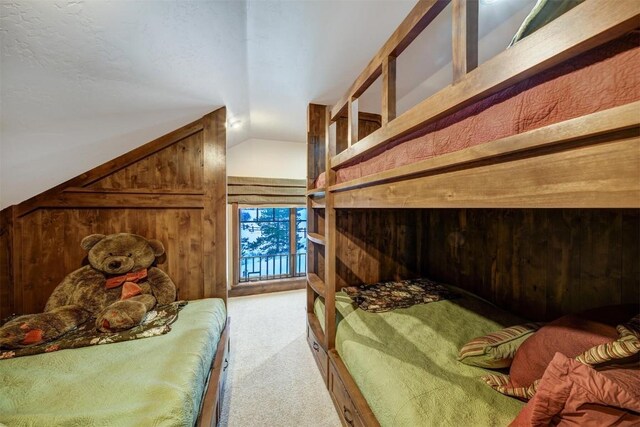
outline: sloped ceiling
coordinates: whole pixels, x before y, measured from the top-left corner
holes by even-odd
[[[334,104],[414,5],[417,0],[327,0],[137,1],[133,0],[49,1],[5,1],[0,2],[1,63],[0,68],[0,208],[15,204],[145,143],[224,105],[230,117],[243,121],[241,126],[227,131],[230,146],[251,139],[305,142],[307,103]],[[508,0],[519,7],[534,0]]]
[[[254,138],[304,142],[305,138],[305,112],[308,101],[335,101],[411,8],[415,0],[365,1],[4,1],[0,4],[1,60],[1,99],[0,206],[5,207],[26,199],[225,104],[230,115],[242,120],[242,126],[229,132],[230,145]]]

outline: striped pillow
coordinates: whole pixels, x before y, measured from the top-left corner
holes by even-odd
[[[579,362],[591,366],[615,360],[625,359],[631,357],[640,353],[640,314],[632,318],[629,322],[617,326],[617,330],[620,336],[618,340],[593,347],[575,358]],[[514,397],[525,400],[531,399],[535,395],[540,379],[536,380],[528,387],[515,387],[512,383],[509,375],[495,374],[490,374],[482,377],[482,380],[495,390],[505,395]]]
[[[526,323],[528,324],[519,325],[506,328],[485,336],[475,338],[463,346],[460,351],[458,357],[459,361],[468,365],[494,369],[504,368],[510,366],[516,351],[521,344],[543,325],[543,323]]]
[[[576,360],[584,364],[592,366],[615,360],[625,359],[634,356],[640,352],[640,315],[637,315],[627,323],[617,326],[617,330],[620,336],[618,340],[593,347],[576,357]]]
[[[537,380],[528,387],[514,387],[511,383],[509,375],[497,374],[489,374],[480,378],[490,386],[490,387],[502,394],[524,400],[530,400],[535,394],[540,380]]]

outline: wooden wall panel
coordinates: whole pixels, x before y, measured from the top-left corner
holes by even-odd
[[[13,251],[13,209],[0,210],[0,284],[13,282],[13,265],[12,261]],[[13,286],[0,286],[0,320],[11,313],[13,305]]]
[[[179,190],[203,190],[203,132],[198,132],[166,148],[114,173],[92,184],[89,188],[98,189],[120,189]]]
[[[80,241],[87,235],[96,233],[110,234],[124,231],[160,240],[165,245],[166,255],[159,259],[158,266],[170,275],[177,285],[180,299],[195,299],[203,297],[203,277],[201,257],[202,235],[202,210],[198,209],[182,210],[164,209],[43,209],[25,217],[23,224],[24,228],[35,231],[35,238],[26,240],[29,244],[24,248],[23,256],[19,258],[22,287],[22,307],[16,307],[17,311],[28,313],[42,310],[50,294],[60,281],[68,274],[86,263],[86,253],[80,246]]]
[[[107,234],[127,232],[161,240],[167,252],[157,263],[176,283],[179,298],[188,300],[210,297],[226,298],[226,139],[224,127],[227,112],[222,108],[197,121],[149,143],[23,203],[0,211],[0,319],[12,313],[29,313],[42,311],[50,294],[64,276],[86,263],[86,252],[80,248],[81,238],[94,233]]]
[[[423,276],[462,287],[527,318],[538,320],[548,320],[565,313],[577,312],[602,305],[640,301],[640,212],[636,210],[576,209],[368,209],[349,210],[338,209],[337,224],[337,288],[350,284],[368,283],[384,280]]]

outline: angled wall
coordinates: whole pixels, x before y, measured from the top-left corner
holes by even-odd
[[[194,299],[210,297],[226,298],[226,160],[226,110],[222,107],[198,120],[144,145],[20,204],[9,207],[0,212],[0,319],[12,313],[30,313],[42,310],[50,294],[64,276],[82,265],[87,254],[78,245],[84,236],[95,233],[108,234],[120,232],[130,232],[162,241],[167,251],[157,264],[172,277],[178,288],[178,299]]]

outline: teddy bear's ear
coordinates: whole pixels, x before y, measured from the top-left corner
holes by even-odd
[[[153,251],[155,256],[158,257],[164,254],[165,253],[165,249],[163,245],[160,241],[155,239],[150,239],[152,240],[148,240],[148,242]]]
[[[85,251],[89,251],[96,244],[101,240],[105,238],[106,236],[102,234],[93,234],[84,238],[81,242],[81,246]]]

